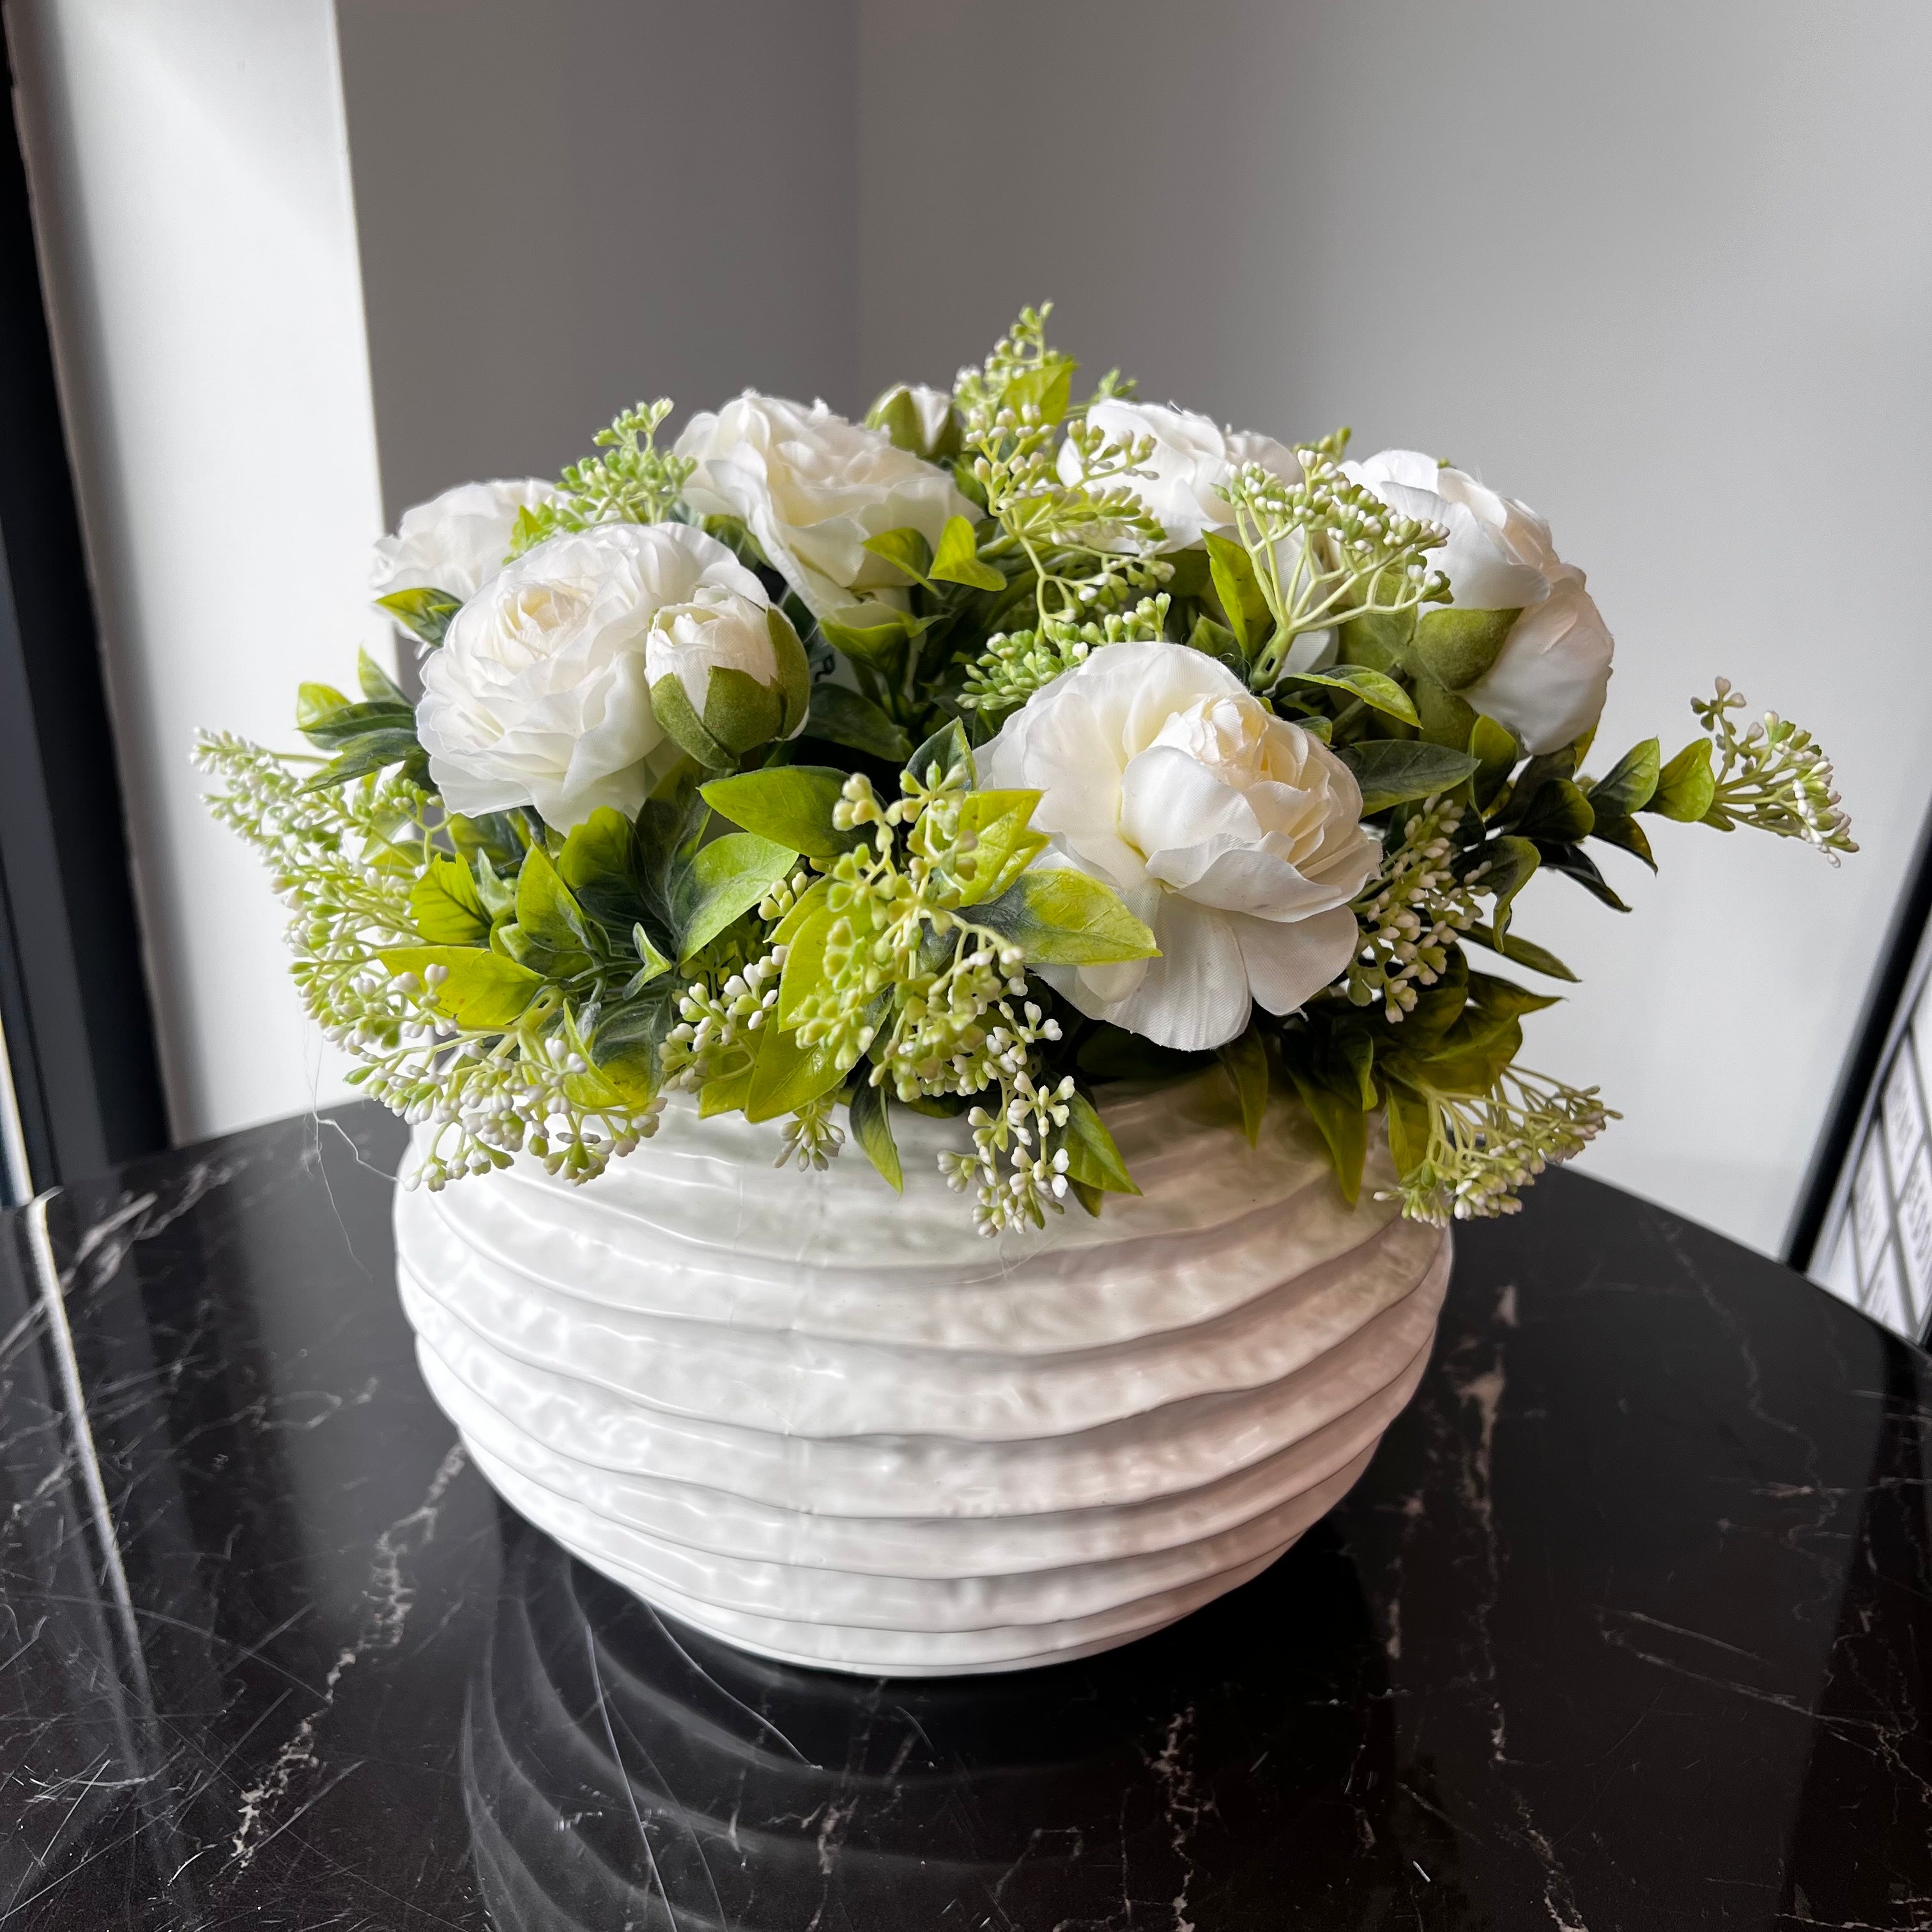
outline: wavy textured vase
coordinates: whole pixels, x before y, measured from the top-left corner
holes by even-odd
[[[428,1384],[502,1496],[577,1556],[674,1617],[765,1656],[870,1675],[938,1675],[1028,1667],[1111,1648],[1167,1624],[1264,1569],[1350,1487],[1421,1375],[1448,1276],[1447,1234],[1395,1218],[1370,1178],[1356,1210],[1343,1207],[1310,1123],[1291,1104],[1272,1105],[1257,1149],[1244,1142],[1219,1072],[1110,1102],[1106,1115],[1144,1195],[1110,1199],[1098,1220],[1073,1208],[1040,1233],[980,1240],[934,1158],[961,1138],[957,1124],[896,1113],[907,1189],[896,1200],[852,1150],[824,1174],[772,1168],[778,1130],[672,1106],[657,1136],[583,1190],[549,1178],[536,1163],[397,1200],[399,1280]]]

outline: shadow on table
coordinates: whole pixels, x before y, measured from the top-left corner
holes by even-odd
[[[470,1688],[464,1774],[478,1876],[499,1932],[627,1926],[767,1928],[1094,1927],[1142,1922],[1272,1924],[1285,1897],[1323,1922],[1373,1923],[1417,1890],[1408,1856],[1420,1827],[1435,1876],[1424,1923],[1456,1922],[1453,1850],[1396,1784],[1394,1721],[1382,1653],[1351,1562],[1324,1525],[1266,1576],[1166,1634],[1103,1657],[1019,1676],[951,1680],[860,1681],[757,1660],[663,1618],[532,1532],[517,1539],[492,1639]]]

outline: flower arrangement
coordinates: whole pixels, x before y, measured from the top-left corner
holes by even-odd
[[[1471,962],[1471,949],[1550,981],[1576,976],[1512,926],[1512,908],[1534,873],[1558,872],[1618,911],[1597,846],[1654,865],[1643,815],[1805,838],[1832,856],[1854,849],[1826,759],[1808,734],[1774,715],[1740,730],[1729,686],[1694,707],[1704,732],[1666,761],[1654,737],[1584,775],[1612,664],[1611,634],[1543,520],[1454,468],[1402,450],[1350,461],[1346,432],[1294,447],[1136,400],[1116,374],[1076,401],[1075,371],[1033,310],[950,392],[896,387],[860,425],[749,392],[658,447],[668,401],[626,412],[559,481],[468,484],[410,512],[376,553],[378,601],[420,644],[418,701],[364,656],[359,697],[305,684],[295,720],[314,756],[206,734],[197,755],[222,783],[212,809],[264,854],[286,904],[301,995],[366,1092],[430,1131],[415,1178],[432,1187],[530,1155],[586,1181],[652,1132],[668,1093],[784,1126],[782,1159],[823,1168],[850,1135],[887,1184],[902,1184],[895,1110],[964,1118],[946,1168],[988,1234],[1136,1188],[1094,1102],[1107,1084],[1225,1066],[1252,1137],[1273,1083],[1289,1083],[1321,1129],[1346,1197],[1357,1198],[1371,1131],[1386,1133],[1403,1212],[1430,1221],[1511,1210],[1526,1180],[1583,1147],[1612,1116],[1599,1099],[1520,1066],[1521,1020],[1552,998]]]

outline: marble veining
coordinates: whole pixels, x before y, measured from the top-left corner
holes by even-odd
[[[423,1386],[394,1294],[386,1222],[399,1131],[354,1108],[146,1163],[51,1201],[39,1260],[17,1216],[0,1244],[0,1928],[668,1928],[668,1932],[1262,1932],[1280,1927],[1932,1928],[1932,1373],[1924,1358],[1779,1268],[1598,1185],[1552,1176],[1518,1219],[1462,1236],[1434,1358],[1356,1485],[1279,1563],[1157,1636],[1016,1678],[854,1680],[748,1657],[640,1604],[494,1498]],[[61,1334],[86,1402],[84,1429],[64,1400]]]

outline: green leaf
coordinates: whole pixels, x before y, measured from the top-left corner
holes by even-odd
[[[972,523],[962,515],[950,518],[942,531],[940,543],[930,567],[932,579],[995,592],[1004,590],[1006,579],[998,568],[979,560],[976,536]]]
[[[1451,791],[1478,769],[1476,758],[1448,746],[1407,740],[1370,740],[1342,747],[1338,754],[1355,775],[1362,791],[1364,813],[1372,815],[1397,804]]]
[[[716,838],[701,847],[671,880],[672,911],[676,924],[679,959],[688,959],[765,896],[772,886],[787,877],[799,856],[796,848],[748,832],[740,832]]]
[[[1258,1028],[1252,1024],[1240,1036],[1216,1050],[1234,1085],[1240,1105],[1244,1133],[1251,1148],[1257,1145],[1268,1100],[1270,1076],[1265,1041]]]
[[[877,705],[856,692],[828,680],[822,680],[812,688],[806,735],[864,752],[888,761],[903,761],[912,750],[909,734]]]
[[[742,1110],[748,1119],[757,1123],[792,1112],[838,1085],[848,1070],[838,1065],[829,1045],[807,1048],[800,1046],[795,1032],[767,1025],[755,1036],[760,1042]]]
[[[412,709],[405,693],[364,649],[358,650],[358,680],[364,698],[373,703],[393,704]]]
[[[1495,895],[1491,925],[1499,940],[1507,935],[1512,902],[1541,862],[1541,855],[1528,840],[1516,836],[1495,838],[1480,848],[1481,862],[1485,868],[1481,879],[1470,881],[1476,890]]]
[[[573,893],[558,874],[554,862],[541,847],[532,847],[525,856],[517,880],[516,924],[528,940],[560,952],[590,950],[592,943],[589,924]]]
[[[554,860],[556,871],[565,885],[579,897],[596,890],[633,889],[640,868],[637,834],[632,821],[612,807],[601,807],[569,832]]]
[[[1648,806],[1657,790],[1660,778],[1660,747],[1654,736],[1640,743],[1624,755],[1604,778],[1589,787],[1587,791],[1593,807],[1600,817],[1627,816]]]
[[[1341,665],[1327,673],[1305,672],[1290,674],[1290,680],[1348,691],[1376,710],[1414,727],[1421,722],[1408,694],[1391,679],[1378,671],[1360,666]]]
[[[1399,1177],[1406,1180],[1420,1167],[1426,1158],[1434,1108],[1406,1087],[1390,1082],[1387,1089],[1385,1123],[1391,1156]]]
[[[872,600],[854,608],[867,620],[863,624],[844,624],[820,618],[817,625],[820,635],[838,650],[857,662],[874,668],[889,667],[911,638],[926,628],[931,620],[916,620],[882,602]]]
[[[1272,616],[1253,564],[1246,549],[1237,541],[1210,531],[1203,534],[1213,585],[1227,622],[1246,658],[1252,660],[1272,628]]]
[[[1001,407],[1013,409],[1016,414],[1028,406],[1037,407],[1042,424],[1057,424],[1066,416],[1070,401],[1072,377],[1078,365],[1073,359],[1054,352],[1024,372],[1009,380],[1001,392]]]
[[[375,600],[379,606],[392,614],[426,645],[440,646],[454,616],[461,606],[462,600],[445,591],[427,586],[398,591]]]
[[[1356,1096],[1340,1094],[1326,1084],[1316,1080],[1290,1060],[1288,1067],[1299,1096],[1316,1122],[1326,1143],[1345,1201],[1352,1207],[1358,1198],[1366,1151],[1366,1117]]]
[[[1212,1063],[1212,1056],[1207,1053],[1184,1052],[1161,1046],[1140,1035],[1101,1022],[1080,1038],[1076,1064],[1082,1072],[1100,1080],[1166,1080],[1199,1070]]]
[[[1077,1091],[1067,1100],[1068,1119],[1062,1131],[1062,1145],[1068,1156],[1067,1175],[1071,1183],[1101,1192],[1138,1196],[1142,1191],[1132,1180],[1118,1147],[1091,1100]]]
[[[1004,893],[1048,845],[1047,836],[1030,830],[1030,818],[1042,794],[1031,790],[972,792],[962,803],[960,830],[974,832],[978,842],[970,856],[973,875],[962,890],[961,907],[973,907]]]
[[[664,1040],[680,1019],[679,1006],[683,989],[680,982],[659,980],[640,992],[633,992],[603,1010],[592,1031],[590,1056],[626,1101],[637,1106],[648,1105],[659,1084],[659,1052]]]
[[[830,880],[821,877],[808,885],[805,892],[796,898],[790,910],[780,920],[769,937],[770,945],[788,944],[805,923],[824,907],[829,894]]]
[[[1579,977],[1553,953],[1510,932],[1498,936],[1488,925],[1479,922],[1466,929],[1461,937],[1472,940],[1506,958],[1549,976],[1576,984]]]
[[[1594,815],[1590,801],[1571,780],[1556,778],[1541,785],[1528,800],[1527,808],[1520,814],[1512,814],[1514,830],[1522,836],[1538,842],[1568,845],[1588,835],[1594,825]]]
[[[1131,913],[1110,886],[1068,866],[1027,871],[1004,894],[976,908],[976,922],[988,926],[1024,949],[1029,964],[1080,965],[1121,962],[1158,956],[1151,931]]]
[[[1210,562],[1205,550],[1190,548],[1168,554],[1162,560],[1169,566],[1172,573],[1162,588],[1177,602],[1184,598],[1199,599],[1204,595],[1211,581]]]
[[[1471,732],[1468,748],[1479,763],[1472,781],[1474,798],[1478,807],[1486,809],[1498,796],[1521,754],[1516,740],[1505,728],[1486,715],[1478,715]]]
[[[623,997],[629,999],[672,969],[674,962],[660,952],[641,921],[633,925],[632,943],[640,962],[640,970],[626,985]]]
[[[514,1025],[545,982],[543,976],[488,949],[442,945],[385,949],[377,955],[392,975],[411,972],[422,979],[430,966],[445,967],[448,975],[435,989],[437,1007],[466,1029],[481,1031],[506,1030]]]
[[[1420,723],[1420,736],[1424,742],[1461,750],[1468,744],[1478,713],[1466,698],[1450,689],[1424,670],[1413,673],[1415,703]]]
[[[374,733],[402,731],[415,739],[415,712],[406,702],[347,704],[301,728],[304,736],[322,749],[344,746]]]
[[[412,729],[373,731],[356,739],[347,749],[309,779],[300,788],[303,794],[326,789],[393,765],[420,764],[424,754]]]
[[[749,832],[815,859],[833,857],[865,842],[863,830],[840,832],[832,824],[832,808],[838,801],[847,775],[833,767],[784,765],[711,781],[700,788],[704,800],[722,816]]]
[[[1469,1006],[1491,1017],[1510,1018],[1544,1010],[1561,1002],[1562,996],[1539,994],[1511,980],[1472,969],[1468,974]]]
[[[934,554],[928,539],[916,529],[904,526],[863,540],[862,548],[886,561],[920,583],[931,588]]]
[[[1198,616],[1186,640],[1189,646],[1218,661],[1245,678],[1246,659],[1232,631],[1203,613]]]
[[[1432,610],[1420,618],[1404,652],[1414,668],[1426,672],[1448,690],[1458,692],[1475,683],[1492,668],[1521,611],[1518,609],[1488,610],[1444,608]]]
[[[434,856],[410,892],[411,919],[416,932],[428,942],[460,946],[481,946],[487,943],[490,922],[469,867],[457,860],[438,854]]]
[[[1625,815],[1608,816],[1599,812],[1594,825],[1592,836],[1631,853],[1655,872],[1658,868],[1647,836],[1634,817]]]
[[[948,721],[914,752],[902,774],[902,793],[907,790],[908,779],[928,787],[957,767],[964,766],[969,788],[977,784],[976,770],[969,743],[962,726],[956,719]]]
[[[824,962],[829,935],[838,918],[824,904],[823,894],[812,913],[797,926],[785,941],[788,953],[780,974],[778,1000],[770,1022],[782,1028],[793,1026],[802,1004],[817,990],[824,979]]]
[[[334,688],[316,682],[303,682],[298,686],[296,728],[305,734],[313,727],[325,723],[330,717],[350,708],[351,700]]]
[[[1709,739],[1700,739],[1687,746],[1663,767],[1651,799],[1641,808],[1680,822],[1694,823],[1702,819],[1710,810],[1715,800],[1715,780],[1711,764],[1712,746]]]
[[[1546,868],[1574,880],[1610,909],[1627,913],[1630,910],[1606,882],[1589,856],[1575,846],[1545,848],[1543,856]]]
[[[1520,1051],[1522,1040],[1520,1022],[1514,1016],[1483,1020],[1466,1018],[1446,1036],[1438,1048],[1424,1063],[1427,1084],[1438,1092],[1474,1097],[1490,1093],[1502,1072]]]
[[[883,1087],[875,1087],[862,1078],[854,1091],[848,1107],[854,1137],[877,1170],[896,1192],[903,1192],[903,1176],[900,1157],[890,1121],[888,1098]]]

